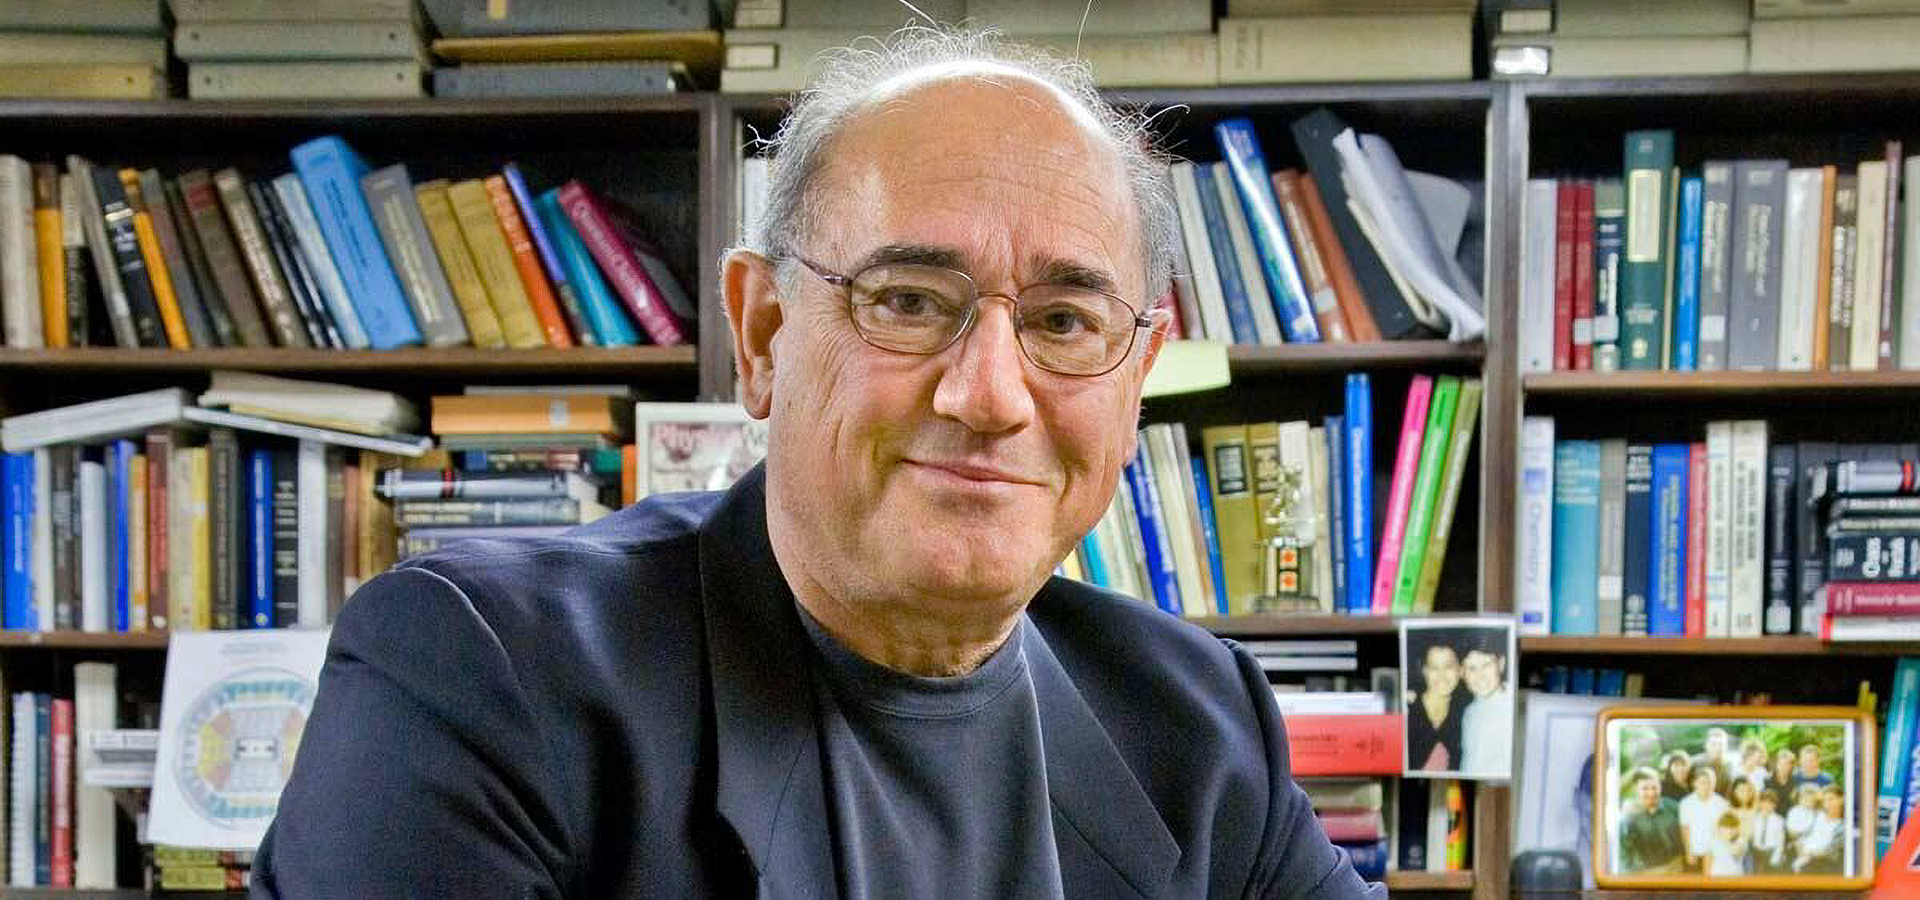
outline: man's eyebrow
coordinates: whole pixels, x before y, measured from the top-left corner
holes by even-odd
[[[883,264],[913,264],[941,267],[970,274],[964,253],[956,248],[931,245],[902,244],[882,246],[870,252],[856,264],[856,270]],[[1036,274],[1027,283],[1074,286],[1110,293],[1115,292],[1117,283],[1114,277],[1103,269],[1061,258],[1040,256],[1031,261]]]
[[[1113,294],[1117,287],[1114,277],[1104,270],[1073,261],[1055,258],[1039,258],[1034,267],[1037,273],[1030,283],[1058,285],[1084,288]]]
[[[883,264],[913,264],[940,267],[965,272],[964,255],[956,248],[928,245],[887,245],[871,251],[856,264],[856,270]]]

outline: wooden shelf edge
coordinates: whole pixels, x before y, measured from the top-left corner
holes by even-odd
[[[169,633],[164,631],[152,631],[132,633],[107,633],[72,631],[47,632],[9,631],[0,632],[0,649],[90,649],[113,650],[164,650],[168,645]]]
[[[694,371],[697,350],[692,346],[661,347],[642,346],[622,348],[591,347],[502,350],[472,348],[371,350],[327,350],[280,348],[212,348],[185,350],[146,348],[0,349],[0,371],[12,369],[69,372],[104,371],[203,371],[228,368],[267,371],[441,372],[456,373],[577,372],[613,373],[642,372],[653,375]]]
[[[1586,372],[1533,373],[1523,376],[1523,390],[1533,396],[1562,396],[1603,397],[1635,402],[1650,393],[1699,396],[1790,392],[1900,390],[1920,388],[1920,371],[1764,372]]]
[[[1380,367],[1412,367],[1424,365],[1444,365],[1479,364],[1485,360],[1485,344],[1478,342],[1459,344],[1441,340],[1346,343],[1291,344],[1275,346],[1233,345],[1228,348],[1229,367],[1236,373],[1242,374]]]
[[[1425,871],[1388,871],[1386,875],[1386,883],[1390,890],[1424,891],[1471,891],[1474,886],[1474,876],[1472,871],[1429,872]]]
[[[1752,73],[1731,75],[1505,79],[1506,83],[1518,88],[1528,100],[1543,98],[1628,99],[1650,97],[1712,97],[1763,94],[1784,96],[1829,93],[1903,93],[1920,90],[1920,72],[1889,72],[1845,73]]]
[[[1397,632],[1399,619],[1388,616],[1358,616],[1302,613],[1298,614],[1262,614],[1252,615],[1188,617],[1188,621],[1219,635],[1237,637],[1252,637],[1327,634],[1376,634]]]
[[[105,119],[229,120],[240,119],[477,117],[524,116],[550,118],[557,116],[615,114],[691,114],[699,111],[707,96],[694,91],[671,94],[567,98],[449,98],[225,100],[166,98],[140,100],[21,98],[0,100],[0,119],[23,119],[78,116]]]
[[[1521,654],[1672,655],[1738,656],[1836,656],[1914,653],[1920,646],[1914,642],[1823,642],[1814,637],[1792,636],[1749,638],[1699,638],[1600,636],[1523,636],[1518,639]]]

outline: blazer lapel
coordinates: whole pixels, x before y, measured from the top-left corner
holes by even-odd
[[[1058,855],[1067,896],[1075,898],[1159,897],[1183,854],[1152,803],[1037,628],[1028,628],[1028,660],[1037,700]]]
[[[792,595],[774,558],[767,535],[763,468],[757,467],[739,481],[700,530],[699,548],[715,729],[717,810],[738,835],[757,874],[758,896],[772,900],[838,897],[806,650]]]

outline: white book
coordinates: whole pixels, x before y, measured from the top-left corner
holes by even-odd
[[[1346,691],[1342,692],[1322,691],[1280,690],[1276,688],[1274,695],[1282,715],[1358,715],[1379,714],[1387,712],[1385,700],[1379,693],[1370,691]]]
[[[1309,592],[1319,598],[1319,612],[1329,613],[1333,611],[1331,590],[1322,590],[1319,580],[1320,558],[1328,555],[1324,543],[1314,543],[1317,533],[1311,514],[1321,502],[1313,486],[1314,478],[1311,455],[1314,444],[1311,427],[1305,420],[1279,423],[1276,445],[1279,463],[1283,468],[1297,471],[1301,475],[1298,496],[1300,514],[1296,513],[1295,539],[1312,548],[1308,555],[1313,568],[1302,572],[1303,576],[1316,579]],[[1330,561],[1327,567],[1329,581],[1331,572]],[[1324,436],[1319,443],[1324,449]]]
[[[1162,516],[1161,527],[1168,549],[1172,553],[1183,613],[1188,616],[1202,616],[1214,612],[1211,600],[1202,590],[1199,567],[1202,563],[1196,556],[1192,538],[1192,521],[1181,487],[1179,467],[1187,464],[1184,455],[1176,456],[1170,424],[1156,423],[1143,432],[1143,443],[1150,459],[1151,488],[1158,499]]]
[[[1855,370],[1874,370],[1878,369],[1879,329],[1882,288],[1883,256],[1886,251],[1885,217],[1888,201],[1888,169],[1884,160],[1862,161],[1858,167],[1857,221],[1852,326],[1850,334],[1850,369]]]
[[[297,446],[297,512],[299,533],[296,548],[297,567],[297,626],[303,628],[320,628],[326,626],[328,561],[326,557],[327,535],[330,524],[328,520],[326,444],[303,440]]]
[[[13,728],[9,776],[10,802],[8,829],[9,845],[8,860],[9,884],[16,887],[35,887],[35,789],[38,780],[36,753],[37,746],[36,715],[32,693],[20,692],[12,695]]]
[[[737,209],[741,230],[736,239],[742,241],[753,240],[768,202],[770,159],[764,156],[747,156],[740,159],[738,183]]]
[[[1296,671],[1313,672],[1358,671],[1358,662],[1356,657],[1348,656],[1302,656],[1283,655],[1279,656],[1255,656],[1256,660],[1264,672],[1292,672]]]
[[[14,348],[40,348],[45,346],[39,287],[30,166],[22,157],[9,154],[0,157],[0,319],[4,320],[5,345]]]
[[[1761,635],[1765,577],[1764,523],[1766,498],[1767,452],[1767,423],[1763,420],[1737,420],[1731,425],[1731,531],[1729,568],[1730,602],[1729,631],[1732,637],[1757,637]]]
[[[1813,167],[1791,169],[1787,174],[1779,300],[1776,365],[1783,371],[1808,371],[1812,368],[1814,313],[1820,270],[1819,257],[1823,169]]]
[[[1907,199],[1903,208],[1902,293],[1900,312],[1900,336],[1898,340],[1898,367],[1904,369],[1920,369],[1920,190],[1914,187],[1920,177],[1920,155],[1905,158],[1903,184],[1907,185]]]
[[[53,507],[51,493],[51,456],[47,448],[33,450],[34,481],[30,573],[36,629],[42,632],[55,631],[53,548]]]
[[[272,186],[278,195],[291,223],[299,250],[314,274],[320,290],[338,326],[342,340],[352,349],[366,349],[372,346],[320,230],[304,187],[297,173],[286,173],[272,180]]]
[[[1901,616],[1835,616],[1823,618],[1820,624],[1820,634],[1823,640],[1840,642],[1849,641],[1920,641],[1920,618]]]
[[[1241,640],[1241,647],[1256,656],[1309,655],[1352,655],[1358,652],[1358,640],[1263,640]]]
[[[1229,165],[1223,161],[1211,165],[1214,186],[1217,192],[1232,246],[1230,250],[1240,271],[1243,287],[1261,345],[1280,345],[1285,341],[1266,281],[1261,259],[1255,248],[1238,192]],[[1220,248],[1215,248],[1216,252],[1228,252]]]
[[[194,549],[190,536],[192,530],[195,505],[193,495],[192,449],[175,444],[166,460],[169,497],[169,507],[167,511],[167,567],[169,615],[165,622],[156,619],[156,625],[171,630],[186,630],[193,621],[192,606],[197,600],[192,569],[195,564]]]
[[[1725,637],[1730,635],[1731,598],[1730,590],[1732,470],[1731,465],[1732,423],[1728,421],[1709,421],[1706,429],[1707,485],[1706,508],[1706,552],[1704,564],[1704,635],[1708,637]]]
[[[1612,438],[1601,441],[1598,545],[1595,602],[1598,611],[1596,635],[1620,635],[1624,602],[1625,467],[1627,443],[1624,439]]]
[[[88,442],[143,433],[149,428],[178,422],[187,403],[187,393],[178,387],[156,390],[0,419],[0,446],[7,452],[18,452],[59,443]]]
[[[206,425],[275,435],[300,440],[310,440],[408,457],[419,457],[432,447],[432,439],[424,436],[400,435],[376,437],[307,426],[275,420],[196,407],[186,407],[182,414],[186,420]]]
[[[1303,488],[1303,505],[1311,518],[1312,533],[1313,593],[1319,597],[1323,609],[1331,613],[1335,603],[1332,578],[1331,521],[1329,509],[1331,487],[1327,441],[1324,427],[1311,427],[1308,439],[1308,459],[1309,475]]]
[[[1449,780],[1436,780],[1431,783],[1428,801],[1426,872],[1446,871],[1446,852],[1449,815],[1446,800]]]
[[[1184,336],[1187,340],[1222,340],[1231,344],[1231,335],[1223,337],[1209,333],[1201,309],[1198,291],[1194,282],[1193,267],[1183,236],[1173,243],[1172,271],[1170,281]]]
[[[190,473],[188,498],[192,505],[192,525],[189,533],[192,583],[187,604],[175,606],[174,616],[175,631],[204,630],[210,617],[209,585],[211,577],[211,482],[209,470],[209,450],[205,447],[194,447],[186,451]]]
[[[1143,538],[1139,526],[1136,507],[1130,490],[1123,486],[1115,492],[1120,506],[1115,518],[1118,529],[1116,538],[1121,550],[1120,557],[1124,560],[1131,583],[1131,595],[1138,599],[1151,605],[1155,603],[1149,575],[1146,569]]]
[[[1191,162],[1181,161],[1169,166],[1183,239],[1190,265],[1191,279],[1208,339],[1232,344],[1234,339],[1219,279],[1217,265],[1207,233]]]
[[[89,632],[106,632],[109,628],[108,602],[105,468],[101,462],[83,461],[79,468],[80,516],[78,525],[80,545],[81,570],[79,574],[81,630]]]
[[[1174,465],[1179,475],[1182,496],[1189,520],[1189,531],[1196,556],[1196,568],[1201,591],[1196,603],[1202,616],[1221,613],[1205,536],[1206,526],[1202,521],[1198,494],[1199,486],[1194,477],[1194,459],[1184,423],[1174,422],[1169,425],[1168,444],[1174,459]]]
[[[1553,368],[1553,334],[1555,255],[1558,184],[1556,179],[1530,179],[1527,184],[1521,221],[1523,226],[1520,272],[1518,340],[1521,373],[1548,372]]]
[[[1515,607],[1519,615],[1518,633],[1525,635],[1551,634],[1552,506],[1554,470],[1555,422],[1550,416],[1528,416],[1523,420],[1521,435],[1521,481],[1518,493],[1517,544],[1520,587]]]
[[[216,370],[211,373],[209,389],[200,395],[198,403],[203,406],[251,406],[311,417],[340,419],[360,423],[380,431],[403,432],[413,431],[421,425],[417,406],[399,395],[386,391],[228,370]],[[520,388],[520,394],[533,393],[533,388]]]
[[[85,777],[90,767],[84,757],[80,765],[81,783],[76,787],[74,818],[74,884],[76,888],[103,889],[115,886],[117,876],[115,835],[117,810],[112,796],[105,788],[90,786]],[[74,665],[74,709],[76,734],[87,734],[114,729],[116,725],[117,669],[114,664],[90,662]]]
[[[1332,143],[1340,158],[1345,182],[1350,192],[1349,203],[1367,211],[1361,222],[1370,222],[1369,237],[1383,259],[1424,303],[1413,306],[1417,313],[1422,304],[1444,317],[1448,340],[1465,341],[1481,336],[1486,323],[1478,308],[1481,300],[1452,282],[1438,256],[1428,222],[1414,203],[1403,169],[1390,144],[1375,135],[1359,135],[1350,128],[1335,137]]]

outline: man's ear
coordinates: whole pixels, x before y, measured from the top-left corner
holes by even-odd
[[[727,253],[722,262],[721,292],[726,313],[733,335],[733,348],[740,393],[739,400],[753,418],[766,418],[771,410],[773,386],[773,348],[775,335],[783,323],[783,312],[776,282],[775,264],[760,254],[735,248]]]
[[[1145,338],[1146,342],[1137,375],[1139,382],[1143,384],[1154,363],[1171,327],[1173,320],[1173,314],[1166,304],[1172,301],[1170,295],[1162,303],[1158,303],[1146,313],[1146,317],[1154,323],[1148,328]]]

